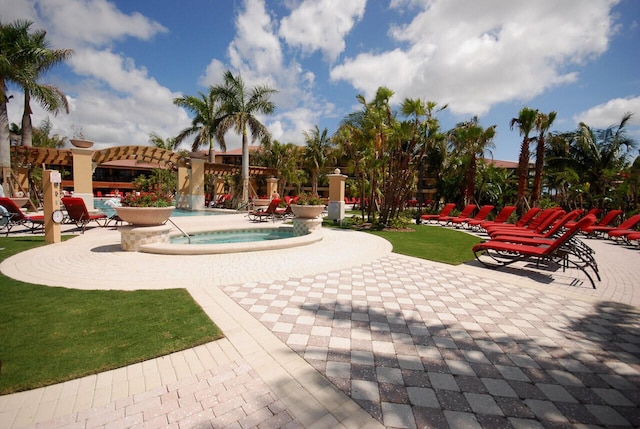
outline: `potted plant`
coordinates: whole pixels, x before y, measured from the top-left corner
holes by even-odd
[[[299,218],[310,219],[317,218],[324,211],[325,205],[324,200],[316,195],[305,194],[301,194],[297,201],[291,205],[292,212]]]
[[[72,129],[74,130],[74,134],[73,138],[69,139],[70,143],[74,146],[80,148],[91,148],[95,142],[85,139],[85,138],[81,127],[76,127],[72,124]]]
[[[175,207],[173,204],[173,199],[171,195],[162,191],[150,191],[148,192],[133,192],[126,195],[121,201],[122,206],[115,208],[118,215],[122,220],[135,225],[160,225],[165,223],[171,215]]]

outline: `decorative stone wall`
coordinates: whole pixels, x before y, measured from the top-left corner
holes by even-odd
[[[139,251],[140,246],[148,244],[167,243],[169,242],[169,233],[172,227],[165,225],[159,225],[161,226],[139,227],[123,227],[119,228],[121,232],[121,248],[126,251]]]
[[[321,230],[322,226],[322,218],[307,219],[299,218],[293,218],[293,230],[294,236],[298,236],[305,235],[309,233]]]

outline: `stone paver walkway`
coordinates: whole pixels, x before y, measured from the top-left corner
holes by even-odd
[[[137,280],[146,288],[185,286],[227,336],[223,340],[125,368],[29,392],[0,396],[0,427],[236,427],[332,428],[337,427],[443,428],[640,427],[640,268],[637,264],[638,250],[590,239],[604,278],[596,290],[573,279],[582,279],[579,272],[547,273],[525,265],[500,272],[478,267],[476,263],[454,267],[390,253],[383,243],[365,234],[343,231],[328,232],[323,243],[293,250],[228,256],[180,257],[120,253],[116,231],[93,230],[78,239],[38,249],[20,259],[11,258],[0,266],[5,274],[28,281],[82,288],[136,288]],[[123,267],[129,267],[129,281],[123,285]],[[95,274],[96,282],[84,281],[88,271]],[[247,221],[228,218],[227,222]]]
[[[407,257],[392,255],[362,266],[295,279],[223,287],[225,291],[336,386],[387,427],[456,427],[463,422],[468,427],[536,427],[574,424],[640,426],[640,312],[632,306],[610,302],[594,304],[531,288],[525,288]]]

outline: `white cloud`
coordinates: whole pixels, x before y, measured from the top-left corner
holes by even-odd
[[[33,1],[0,0],[0,9],[2,12],[0,20],[3,24],[6,24],[14,21],[18,19],[29,20],[38,23],[38,14],[35,8],[35,2]]]
[[[601,54],[607,49],[610,36],[615,30],[610,13],[617,0],[596,0],[589,2],[589,8],[578,0],[560,2],[547,0],[526,3],[501,1],[471,2],[463,0],[434,0],[423,3],[422,9],[409,24],[390,28],[390,34],[400,47],[390,51],[379,53],[363,53],[333,68],[330,75],[333,80],[346,80],[370,99],[379,86],[385,85],[396,91],[396,100],[418,97],[449,104],[451,111],[456,114],[484,114],[498,103],[512,101],[526,101],[555,86],[576,81],[578,76],[570,66],[583,63]],[[398,7],[405,2],[394,2]],[[420,2],[410,2],[416,7]]]
[[[271,132],[273,138],[285,143],[292,142],[298,144],[303,144],[303,132],[312,128],[319,120],[322,115],[330,111],[334,106],[314,94],[315,75],[312,71],[306,70],[296,61],[285,62],[280,41],[275,32],[275,26],[263,0],[246,0],[241,11],[236,18],[236,36],[229,46],[228,50],[229,68],[217,58],[211,60],[199,82],[205,86],[218,84],[225,69],[231,69],[233,73],[240,73],[247,87],[258,85],[267,85],[279,91],[271,97],[277,107],[274,115],[260,119]],[[227,141],[227,149],[232,149],[240,146],[241,140],[230,132],[225,137]]]
[[[317,50],[321,50],[327,58],[332,61],[336,59],[340,53],[344,51],[346,45],[344,39],[356,23],[363,18],[365,10],[366,0],[352,0],[348,1],[338,0],[305,0],[286,17],[281,20],[279,34],[289,45],[298,46],[305,52],[312,53]]]
[[[39,0],[38,3],[42,16],[46,16],[51,25],[51,30],[60,41],[62,46],[74,47],[87,45],[100,46],[108,45],[115,40],[120,40],[126,37],[132,37],[144,40],[149,40],[158,33],[168,31],[162,25],[145,17],[139,13],[125,14],[118,10],[113,3],[103,0]]]
[[[266,10],[264,0],[246,0],[244,10],[236,19],[237,35],[228,48],[228,53],[232,67],[242,72],[243,76],[247,75],[268,76],[281,71],[282,67],[283,57],[279,41],[274,32],[274,26],[269,15]]]
[[[201,86],[206,87],[213,85],[217,85],[222,83],[223,74],[227,70],[227,66],[219,60],[214,58],[209,64],[206,68],[204,75],[200,76],[198,82]]]
[[[618,125],[625,114],[631,112],[633,115],[626,126],[640,126],[640,95],[635,97],[619,98],[613,99],[584,111],[577,114],[573,117],[576,123],[583,122],[589,126],[595,128],[606,128],[613,125]]]
[[[129,15],[122,13],[110,2],[103,0],[11,0],[11,8],[3,10],[40,12],[40,15],[24,15],[43,25],[54,47],[74,47],[75,53],[67,63],[81,80],[75,84],[68,81],[56,82],[56,86],[66,93],[70,101],[70,115],[61,114],[54,118],[32,101],[33,122],[36,126],[47,116],[51,116],[54,127],[52,132],[64,136],[73,137],[73,128],[81,128],[85,137],[95,141],[98,149],[109,146],[133,144],[148,145],[148,133],[155,132],[166,138],[175,135],[190,123],[185,111],[172,105],[172,100],[180,95],[159,84],[143,67],[137,66],[132,59],[107,49],[99,50],[99,46],[109,46],[115,41],[130,37],[148,40],[157,33],[167,31],[161,25],[137,13]],[[22,112],[21,105],[17,101],[23,96],[16,94],[16,103],[10,103],[10,121],[19,122]],[[2,5],[8,0],[0,0]]]

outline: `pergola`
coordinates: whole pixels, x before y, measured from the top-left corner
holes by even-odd
[[[34,166],[72,166],[74,173],[74,192],[78,194],[84,194],[86,199],[93,205],[92,173],[95,167],[110,161],[133,159],[140,162],[178,171],[178,188],[179,192],[190,208],[204,204],[203,184],[205,174],[220,176],[231,174],[240,174],[242,166],[206,162],[205,158],[193,156],[196,154],[182,155],[170,150],[148,146],[116,146],[100,150],[95,150],[88,148],[70,148],[62,149],[16,146],[12,149],[12,158],[19,167],[28,169]],[[255,166],[250,166],[250,175],[254,177],[259,176],[269,177],[277,175],[277,169]],[[16,178],[21,188],[25,181]]]
[[[156,165],[160,168],[167,168],[176,169],[180,165],[188,166],[192,157],[184,157],[170,150],[146,146],[117,146],[110,148],[94,151],[91,159],[97,166],[110,161],[132,159],[147,163]],[[13,146],[12,151],[12,157],[21,165],[50,165],[73,166],[73,149],[59,149],[35,147]],[[214,175],[233,174],[240,173],[241,166],[226,164],[205,162],[205,173]],[[277,169],[257,166],[250,166],[250,175],[255,176],[271,176],[277,173]]]

